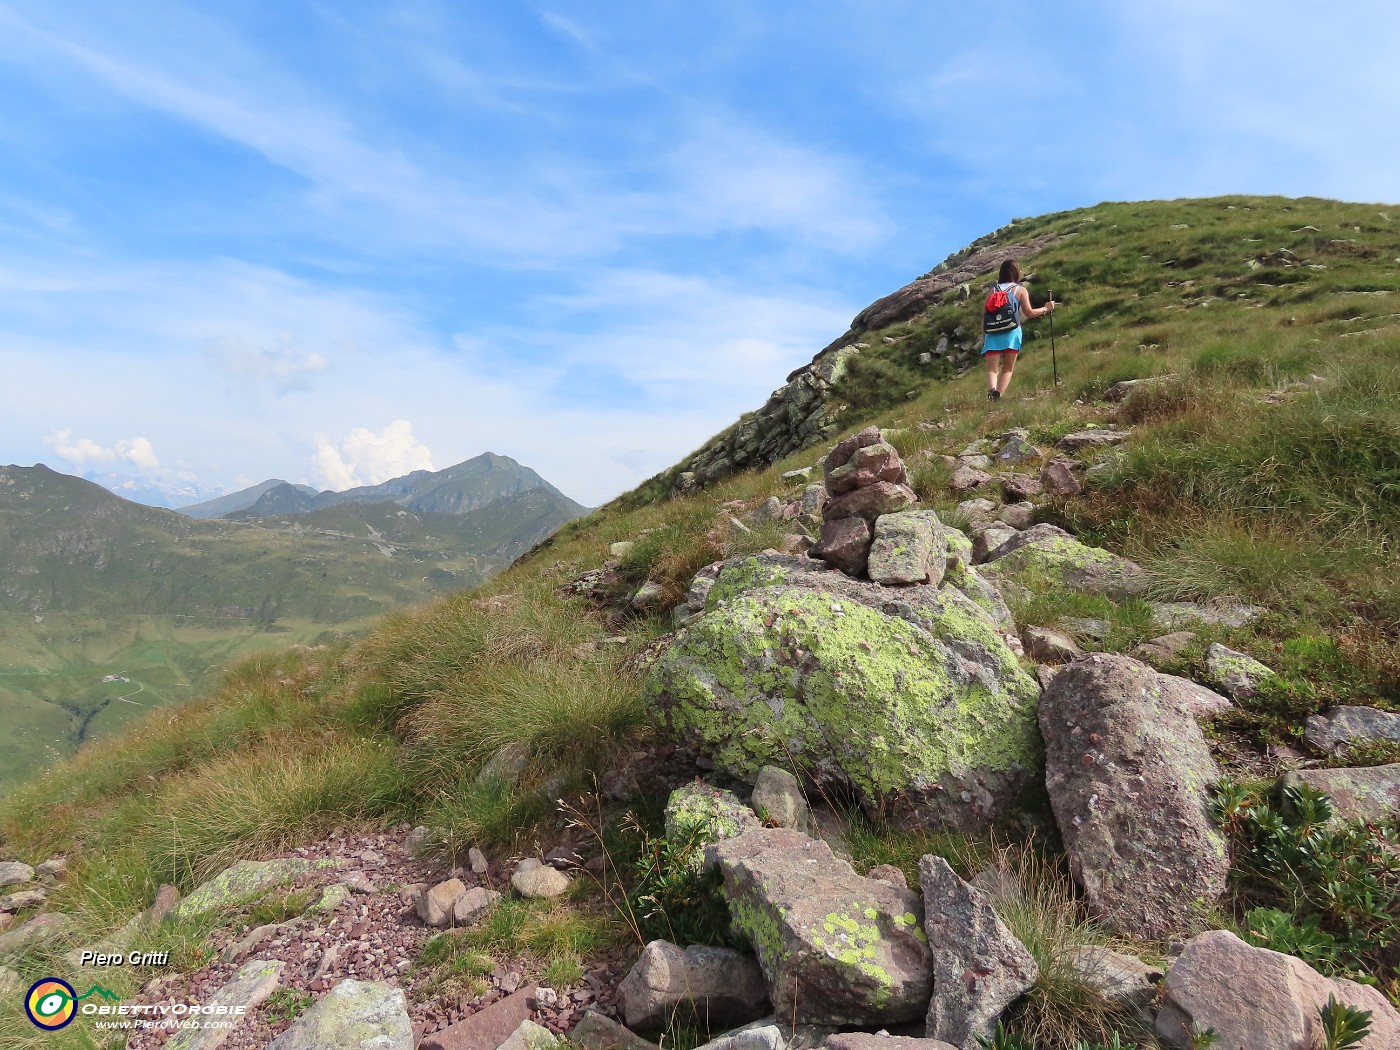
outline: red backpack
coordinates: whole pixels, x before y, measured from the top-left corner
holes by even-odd
[[[1010,291],[997,286],[988,296],[984,304],[984,315],[983,326],[985,334],[995,334],[1009,331],[1020,325],[1020,306],[1015,291],[1020,285],[1012,283]]]

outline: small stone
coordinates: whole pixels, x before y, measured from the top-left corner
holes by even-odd
[[[1040,476],[1040,482],[1045,492],[1055,496],[1064,497],[1078,495],[1083,489],[1083,485],[1074,475],[1071,464],[1066,460],[1056,458],[1043,467]]]
[[[1041,458],[1041,452],[1023,436],[1013,434],[1002,446],[995,455],[996,461],[1003,464],[1017,464]]]
[[[998,519],[1009,527],[1018,531],[1028,529],[1031,525],[1034,509],[1033,505],[1026,503],[1018,503],[1003,505],[998,513]]]
[[[871,868],[865,877],[873,880],[885,883],[900,889],[908,889],[907,879],[902,869],[894,865],[888,864],[880,864]]]
[[[1022,629],[1021,636],[1026,654],[1038,662],[1044,664],[1060,664],[1067,663],[1083,654],[1083,650],[1068,636],[1052,629],[1035,626],[1028,626]]]
[[[38,865],[36,869],[36,874],[44,878],[59,879],[67,875],[67,862],[65,858],[51,858]]]
[[[868,557],[868,572],[872,580],[883,585],[891,586],[926,582],[935,587],[941,583],[946,567],[946,553],[947,546],[937,514],[931,510],[885,514],[876,519],[873,540]]]
[[[787,471],[781,474],[780,478],[784,483],[791,484],[804,483],[810,481],[813,473],[813,467],[810,466]]]
[[[811,821],[810,808],[797,778],[786,770],[773,766],[764,766],[757,775],[751,799],[753,811],[761,817],[780,826],[807,832]]]
[[[657,1044],[649,1042],[614,1020],[594,1010],[588,1010],[569,1034],[570,1041],[586,1050],[658,1050]]]
[[[618,989],[618,1002],[629,1029],[663,1028],[682,1006],[692,1010],[708,1024],[717,1027],[754,1020],[771,1009],[762,973],[754,960],[730,948],[696,945],[683,949],[667,941],[659,940],[649,943]]]
[[[500,1046],[497,1050],[550,1050],[561,1045],[560,1039],[548,1029],[533,1021],[526,1019],[517,1028]]]
[[[0,888],[23,884],[32,881],[35,877],[35,869],[29,865],[16,861],[0,862]]]
[[[402,851],[410,856],[416,856],[427,843],[430,837],[430,832],[428,828],[423,826],[418,826],[411,830],[401,844]]]
[[[468,854],[469,865],[473,873],[480,875],[485,874],[489,871],[489,863],[483,852],[478,848],[474,846],[469,848]]]
[[[473,887],[455,901],[453,915],[455,923],[461,925],[473,921],[494,905],[501,897],[500,892],[480,887]]]
[[[351,898],[352,892],[351,887],[343,883],[337,883],[325,888],[320,898],[309,910],[313,912],[326,913],[334,911]]]
[[[17,891],[0,897],[0,912],[8,912],[12,913],[31,908],[36,908],[45,903],[47,896],[45,891],[41,889]]]
[[[1157,995],[1157,986],[1164,975],[1162,968],[1149,966],[1136,957],[1098,946],[1085,945],[1071,950],[1070,965],[1082,981],[1109,1002],[1124,1010],[1140,1010],[1152,1004]]]
[[[972,538],[972,562],[977,565],[986,562],[989,554],[1015,535],[1018,530],[1006,525],[1002,524],[989,526],[976,531]]]
[[[625,559],[631,552],[635,546],[634,541],[620,541],[609,544],[609,557],[616,559]]]
[[[810,553],[815,557],[851,576],[860,576],[866,571],[870,547],[873,540],[873,530],[867,521],[860,517],[850,517],[834,521],[824,521],[819,541]]]
[[[1226,647],[1218,643],[1213,643],[1206,649],[1206,670],[1211,682],[1233,699],[1245,699],[1255,696],[1262,681],[1273,676],[1271,669],[1249,656]]]
[[[641,612],[647,612],[654,611],[660,608],[664,602],[665,595],[664,590],[660,585],[652,581],[646,581],[633,595],[630,602],[631,609]]]
[[[1158,667],[1175,662],[1185,648],[1194,642],[1197,636],[1192,631],[1182,631],[1160,636],[1141,643],[1130,652],[1131,656]]]
[[[465,884],[459,879],[454,878],[438,884],[420,895],[416,903],[416,910],[418,915],[426,925],[437,928],[446,927],[452,920],[456,903],[467,891]]]
[[[949,482],[949,489],[956,494],[960,495],[981,487],[993,481],[992,475],[985,471],[964,465],[954,469]]]
[[[1002,477],[1002,488],[1004,500],[1008,503],[1017,503],[1030,500],[1044,491],[1042,484],[1038,479],[1027,475],[1013,473]]]
[[[427,1035],[420,1045],[420,1050],[496,1050],[526,1020],[530,1019],[536,990],[535,985],[529,985],[471,1014],[464,1019]]]
[[[550,898],[559,896],[570,888],[571,882],[568,876],[554,868],[546,866],[541,866],[532,870],[518,870],[512,875],[511,886],[521,896],[529,898]]]
[[[1120,444],[1129,438],[1129,433],[1110,430],[1088,430],[1067,435],[1056,441],[1056,447],[1065,451],[1074,452],[1084,448],[1106,447]]]

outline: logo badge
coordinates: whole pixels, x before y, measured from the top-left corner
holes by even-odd
[[[67,1026],[73,1019],[76,1013],[76,993],[71,985],[59,978],[45,978],[32,985],[25,998],[25,1011],[30,1021],[41,1029],[53,1031]]]

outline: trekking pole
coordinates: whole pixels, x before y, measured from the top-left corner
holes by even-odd
[[[1053,318],[1054,311],[1052,308],[1049,312],[1050,324],[1050,332],[1052,347],[1052,370],[1054,386],[1058,388],[1058,379]],[[1049,299],[1053,304],[1053,291],[1049,291]]]

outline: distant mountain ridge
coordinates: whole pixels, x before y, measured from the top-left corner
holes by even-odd
[[[306,485],[293,485],[280,479],[270,479],[257,485],[209,500],[177,508],[178,513],[198,519],[208,519],[220,517],[248,509],[262,496],[270,490],[284,487],[307,496],[315,496],[318,490]]]

